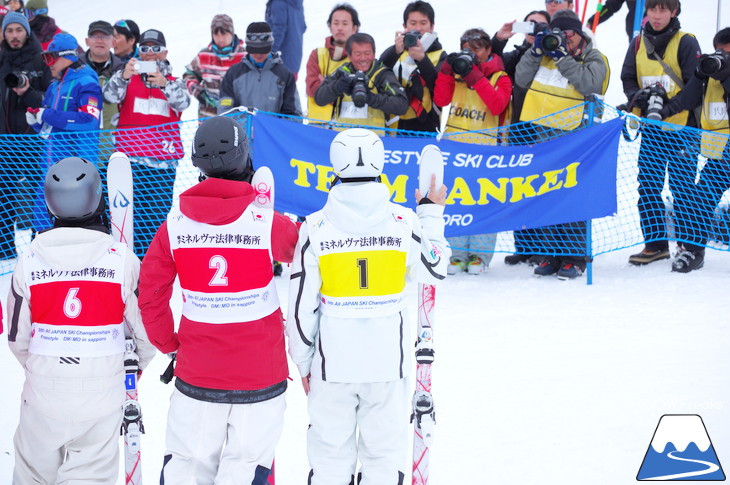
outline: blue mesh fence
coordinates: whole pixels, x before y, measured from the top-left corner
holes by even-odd
[[[624,116],[624,127],[617,158],[617,178],[606,183],[616,183],[618,208],[615,215],[598,219],[494,234],[475,234],[450,240],[454,249],[481,253],[488,261],[496,252],[579,256],[587,258],[647,242],[667,239],[725,250],[730,242],[729,198],[725,192],[730,186],[730,157],[727,134],[709,132],[633,117],[600,102],[586,104],[536,120],[478,132],[446,132],[443,137],[467,143],[540,147],[540,143],[620,116]],[[0,275],[11,271],[17,254],[27,246],[34,232],[50,227],[50,221],[43,202],[42,183],[48,166],[66,156],[81,156],[96,163],[105,179],[107,160],[113,152],[120,149],[129,155],[132,162],[135,187],[135,252],[142,257],[157,228],[178,200],[178,194],[198,182],[198,173],[190,161],[190,149],[199,120],[194,120],[145,129],[54,134],[46,138],[36,135],[0,136]],[[377,128],[382,136],[422,137],[426,145],[437,135]],[[266,114],[233,113],[253,137],[250,128],[251,117]],[[331,129],[344,129],[352,125],[326,123]],[[175,138],[178,133],[181,144],[156,141]],[[296,123],[311,123],[306,119],[285,117]]]

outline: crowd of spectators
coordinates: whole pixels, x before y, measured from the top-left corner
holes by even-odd
[[[49,15],[48,0],[5,0],[0,14],[5,14],[0,62],[0,97],[4,119],[2,134],[40,133],[47,141],[28,141],[28,153],[37,153],[38,167],[6,159],[0,160],[2,172],[11,174],[0,200],[5,215],[0,224],[0,258],[15,258],[14,229],[42,230],[46,220],[37,187],[45,168],[67,153],[65,131],[103,130],[89,142],[96,159],[105,161],[114,149],[129,154],[136,180],[150,180],[148,186],[136,188],[140,234],[134,250],[142,256],[153,234],[144,234],[144,227],[155,228],[169,210],[176,169],[184,152],[178,131],[156,127],[177,121],[195,98],[200,120],[241,106],[316,120],[413,131],[455,133],[452,138],[462,142],[495,145],[515,143],[495,128],[521,122],[520,137],[536,143],[585,126],[584,101],[605,95],[610,73],[609,60],[596,48],[590,26],[606,21],[627,3],[626,30],[631,38],[636,2],[608,0],[600,14],[590,15],[583,25],[571,0],[548,0],[523,16],[523,22],[507,21],[492,36],[480,27],[466,29],[458,40],[459,52],[448,52],[436,31],[436,13],[430,3],[420,0],[408,3],[391,45],[378,52],[375,39],[364,29],[356,7],[345,2],[334,5],[325,20],[331,34],[307,56],[301,45],[306,26],[302,0],[267,0],[264,21],[251,22],[239,38],[230,15],[218,14],[211,19],[209,41],[175,77],[167,59],[169,46],[162,30],[141,30],[133,19],[91,21],[84,41],[86,50]],[[706,75],[695,71],[702,50],[694,36],[680,30],[680,0],[647,0],[642,35],[630,41],[620,70],[627,103],[623,108],[645,118],[651,90],[660,87],[664,106],[657,116],[665,122],[723,132],[727,110],[717,114],[728,91],[722,91],[725,69]],[[705,237],[693,217],[684,216],[698,203],[697,182],[680,173],[687,163],[697,163],[696,151],[672,142],[678,134],[651,123],[644,126],[639,161],[639,214],[646,247],[629,258],[630,264],[643,265],[671,257],[662,191],[666,174],[676,207],[676,234],[683,237],[671,269],[684,273],[703,266]],[[536,275],[580,276],[585,268],[586,221],[514,231],[515,253],[504,258],[507,265],[530,263]],[[490,265],[496,234],[485,234],[452,240],[453,251],[451,273],[483,274]],[[62,107],[55,102],[70,76],[83,77]],[[712,112],[701,109],[708,88],[717,101]],[[550,32],[559,32],[558,46],[543,45]],[[518,23],[525,40],[510,47]],[[297,83],[304,82],[306,103],[300,102]],[[711,50],[721,49],[725,39],[719,33]],[[19,84],[13,85],[15,73],[25,73]],[[712,176],[712,180],[722,185],[722,172]],[[304,59],[305,80],[297,80]],[[716,203],[722,193],[701,204]]]

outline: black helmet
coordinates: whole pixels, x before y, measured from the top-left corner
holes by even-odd
[[[229,116],[217,116],[206,120],[198,127],[194,138],[191,157],[193,165],[199,169],[205,176],[234,180],[250,180],[253,170],[249,159],[248,140],[244,131],[240,124]]]
[[[49,212],[56,219],[63,222],[86,222],[102,214],[105,208],[100,174],[95,165],[80,157],[69,157],[61,160],[50,167],[45,179],[44,188],[45,201]]]

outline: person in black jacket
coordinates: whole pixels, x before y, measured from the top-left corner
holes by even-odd
[[[301,106],[293,75],[284,64],[280,56],[272,51],[274,40],[271,28],[266,22],[253,22],[247,27],[245,41],[247,55],[238,63],[229,68],[221,81],[218,114],[222,114],[233,108],[242,107],[268,112],[297,116],[301,116]]]
[[[700,52],[699,44],[693,35],[683,32],[677,17],[679,13],[679,0],[647,0],[646,5],[648,21],[642,31],[642,35],[630,42],[621,73],[623,88],[634,114],[649,118],[649,100],[653,94],[663,100],[661,112],[651,114],[666,123],[691,127],[698,127],[697,120],[693,111],[681,108],[681,92],[694,74]],[[667,174],[669,187],[673,194],[689,190],[694,183],[694,173],[687,168],[697,165],[696,145],[698,141],[694,132],[648,122],[643,124],[641,144],[638,157],[639,215],[645,246],[640,252],[630,256],[629,263],[636,265],[643,265],[670,258],[664,201],[662,195]]]
[[[394,44],[387,48],[380,57],[380,62],[392,70],[404,88],[410,104],[407,113],[399,117],[397,128],[405,130],[436,132],[440,125],[439,113],[432,101],[435,82],[442,63],[446,57],[446,53],[443,49],[434,30],[435,13],[431,5],[424,1],[418,0],[407,4],[403,16],[403,31],[397,31]]]
[[[9,12],[5,17],[2,24],[3,39],[0,48],[0,135],[22,135],[36,133],[28,126],[25,115],[27,108],[41,108],[44,94],[51,81],[51,73],[41,58],[41,46],[33,33],[25,16],[16,12]],[[30,137],[21,139],[8,139],[4,150],[0,151],[0,171],[4,186],[0,187],[0,259],[15,258],[14,238],[14,224],[17,220],[19,229],[30,228],[33,220],[32,207],[42,181],[42,169],[37,165],[42,147],[41,140]]]
[[[368,34],[359,32],[352,35],[346,43],[346,50],[350,62],[340,67],[333,73],[324,79],[315,93],[314,99],[318,105],[323,106],[331,103],[335,103],[335,115],[332,121],[370,127],[385,127],[389,115],[399,116],[405,114],[409,106],[405,91],[391,70],[375,58],[375,40]]]

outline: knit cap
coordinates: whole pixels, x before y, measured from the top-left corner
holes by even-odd
[[[234,26],[233,21],[231,17],[225,14],[219,14],[214,16],[211,25],[211,32],[214,33],[217,29],[221,29],[234,35]]]
[[[265,22],[253,22],[247,27],[246,34],[246,39],[245,43],[247,52],[254,54],[266,54],[272,51],[274,37],[269,24]]]
[[[28,20],[23,14],[16,12],[10,12],[5,15],[2,24],[2,32],[4,33],[7,26],[13,23],[17,23],[21,25],[26,31],[29,36],[31,32]]]
[[[35,15],[40,15],[47,16],[48,12],[48,0],[29,0],[25,5],[26,9],[32,10],[36,12]]]

